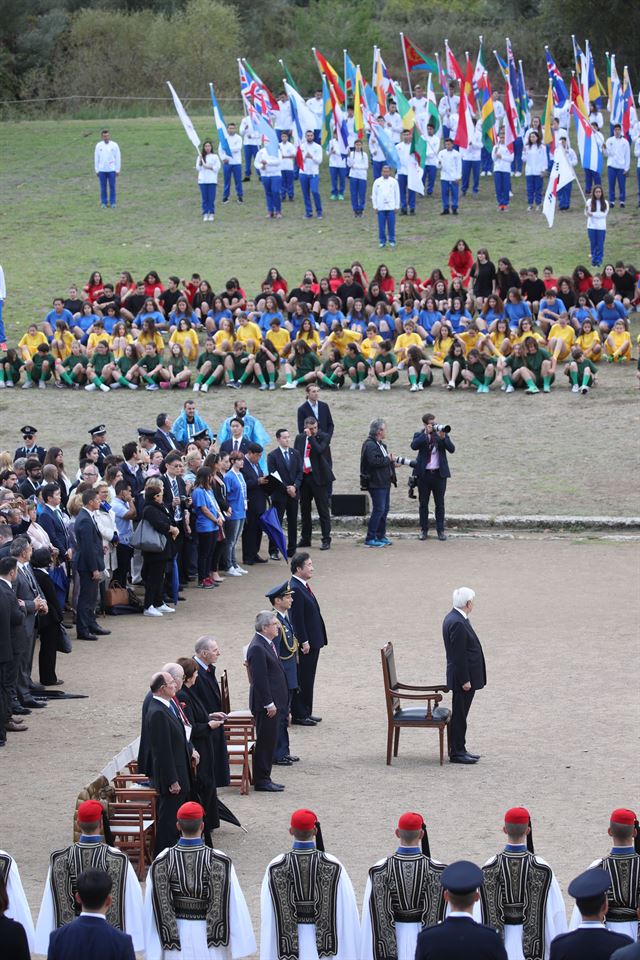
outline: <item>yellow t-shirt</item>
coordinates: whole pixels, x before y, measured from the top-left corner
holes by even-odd
[[[289,331],[285,328],[281,327],[276,330],[271,327],[265,338],[269,340],[277,350],[279,355],[282,356],[285,348],[290,342],[290,338]]]
[[[218,330],[213,337],[216,349],[221,349],[223,343],[227,342],[229,350],[230,351],[235,338],[233,333],[223,330]]]
[[[174,330],[169,339],[169,345],[176,343],[182,346],[183,354],[193,356],[197,354],[198,350],[198,337],[194,329],[182,330]]]
[[[121,358],[124,354],[124,347],[118,347],[112,348],[113,355],[116,360]],[[132,335],[127,333],[124,337],[117,338],[120,340],[124,339],[125,344],[133,344],[134,342]],[[112,335],[112,345],[115,338]]]
[[[370,360],[374,359],[378,356],[379,350],[378,348],[383,339],[381,335],[377,334],[372,340],[368,337],[363,339],[360,345],[360,350],[365,359]]]
[[[506,339],[509,343],[513,343],[513,333],[510,331],[504,333],[500,333],[494,330],[489,336],[489,339],[498,352],[502,352],[501,349],[503,343]]]
[[[54,332],[54,339],[62,342],[62,346],[56,348],[56,352],[60,360],[66,359],[71,353],[71,345],[75,339],[74,335],[70,331],[66,330],[61,333]]]
[[[345,356],[347,348],[347,344],[350,342],[361,342],[361,334],[356,331],[342,329],[342,331],[335,331],[329,335],[327,339],[339,352],[341,357]]]
[[[311,331],[299,332],[296,339],[305,341],[311,348],[316,350],[320,347],[321,339],[318,331],[314,327]]]
[[[90,334],[87,343],[87,354],[91,357],[98,343],[102,341],[106,342],[110,349],[112,337],[104,331],[100,333],[94,333]]]
[[[469,330],[459,334],[459,339],[463,341],[464,345],[465,357],[471,349],[477,348],[479,343],[483,338],[484,334],[479,331]]]
[[[557,323],[552,325],[549,334],[549,341],[552,339],[560,339],[564,342],[566,349],[562,350],[563,355],[566,355],[573,344],[574,344],[576,336],[574,328],[569,324],[563,326]]]
[[[513,342],[515,344],[523,344],[525,340],[529,337],[533,337],[538,343],[544,343],[545,339],[543,335],[537,331],[529,331],[516,336]]]
[[[254,342],[252,353],[256,353],[262,340],[262,333],[259,326],[250,320],[246,325],[239,325],[236,329],[236,339],[244,344],[246,349],[249,349],[247,345],[249,340],[253,340]]]
[[[414,346],[423,347],[423,340],[417,332],[412,333],[402,333],[396,339],[394,351],[397,355],[401,352],[404,354],[410,346]]]
[[[601,359],[599,354],[594,357],[591,355],[594,346],[601,343],[601,339],[598,330],[593,330],[590,332],[577,336],[575,343],[581,348],[587,357],[593,361]]]
[[[159,355],[161,356],[164,350],[164,342],[161,334],[156,331],[153,336],[145,332],[140,334],[137,339],[137,343],[145,346],[149,343],[153,343],[155,345]]]
[[[434,346],[432,359],[432,363],[438,366],[442,366],[454,341],[452,337],[447,337],[442,340],[434,342]]]
[[[23,359],[28,360],[34,356],[37,351],[37,347],[41,344],[48,344],[48,339],[44,333],[38,331],[34,334],[25,333],[19,342],[18,348],[21,352]]]
[[[616,351],[620,356],[624,351],[619,348],[624,348],[625,344],[628,344],[629,348],[631,347],[631,339],[628,331],[618,332],[612,329],[607,338],[607,351],[610,357]],[[611,343],[613,348],[609,344]]]

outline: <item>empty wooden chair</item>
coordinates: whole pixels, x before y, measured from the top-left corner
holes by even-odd
[[[155,817],[152,817],[148,800],[144,802],[136,802],[130,800],[126,802],[117,802],[109,804],[109,824],[114,840],[114,846],[126,853],[130,860],[136,864],[136,871],[139,879],[144,879],[145,865],[152,863],[155,832]]]
[[[387,737],[387,765],[391,765],[392,747],[393,745],[393,756],[397,757],[401,729],[425,727],[437,729],[439,734],[440,766],[444,764],[444,733],[446,728],[447,736],[447,746],[449,751],[449,725],[451,714],[449,708],[437,706],[443,699],[442,694],[448,692],[448,687],[444,685],[417,686],[400,683],[397,678],[392,642],[388,642],[381,649],[381,656],[388,724]],[[403,707],[402,701],[426,701],[426,706]]]

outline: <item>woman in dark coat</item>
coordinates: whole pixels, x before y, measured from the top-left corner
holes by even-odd
[[[38,548],[32,552],[31,563],[37,583],[48,605],[47,614],[38,614],[38,627],[40,639],[39,664],[39,673],[40,683],[46,686],[55,686],[60,685],[64,682],[56,677],[56,667],[57,649],[59,634],[59,626],[63,619],[63,610],[60,603],[56,587],[47,570],[51,566],[52,558],[50,548]]]
[[[144,489],[144,503],[141,519],[147,521],[154,530],[166,537],[165,548],[160,552],[142,551],[143,562],[141,575],[145,587],[144,608],[144,615],[155,617],[174,612],[174,608],[164,604],[164,582],[168,564],[173,559],[174,541],[180,531],[173,525],[171,516],[163,501],[164,488],[161,481],[154,478],[148,481]]]
[[[0,942],[2,946],[2,955],[13,960],[30,960],[31,956],[26,933],[22,924],[9,918],[5,914],[9,907],[9,902],[5,882],[0,875]]]
[[[214,731],[223,725],[224,720],[209,715],[208,710],[197,694],[198,666],[192,658],[182,658],[177,661],[184,671],[184,683],[177,697],[192,727],[191,742],[200,754],[200,759],[196,769],[196,788],[199,801],[205,809],[205,842],[210,843],[209,833],[220,826],[215,776]]]

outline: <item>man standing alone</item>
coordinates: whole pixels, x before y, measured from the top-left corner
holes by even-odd
[[[378,224],[379,244],[380,248],[384,248],[388,239],[390,247],[394,248],[396,244],[395,233],[396,211],[400,206],[400,193],[398,181],[390,175],[390,168],[387,164],[382,169],[381,176],[374,181],[372,192],[372,206],[377,215]]]
[[[277,616],[271,611],[261,611],[256,617],[255,634],[248,648],[247,661],[250,677],[250,708],[256,722],[256,741],[254,751],[254,790],[266,792],[281,792],[285,786],[271,781],[271,772],[279,730],[282,722],[281,717],[287,714],[289,693],[286,676],[274,643],[281,629]]]
[[[442,631],[447,660],[446,683],[453,693],[451,723],[450,727],[451,739],[450,763],[473,764],[480,759],[479,755],[468,752],[466,746],[467,717],[476,691],[486,686],[486,668],[481,644],[469,620],[475,597],[474,591],[466,587],[461,587],[453,590],[453,608],[444,618]]]
[[[110,139],[109,129],[102,129],[101,134],[101,140],[96,144],[94,156],[95,171],[100,183],[100,193],[101,205],[105,209],[109,204],[113,209],[116,205],[116,178],[119,174],[121,169],[121,156],[118,144]]]
[[[323,718],[313,715],[313,699],[315,678],[320,650],[328,643],[326,628],[318,602],[309,584],[314,572],[313,563],[308,553],[301,552],[292,557],[290,586],[293,592],[293,601],[289,615],[294,632],[299,644],[300,650],[298,669],[298,690],[294,692],[291,709],[293,725],[315,726]]]
[[[429,502],[432,492],[434,497],[436,526],[438,539],[442,541],[448,539],[444,533],[445,519],[445,498],[447,479],[451,476],[446,453],[455,453],[455,447],[448,434],[449,428],[436,429],[435,416],[429,412],[422,417],[424,428],[415,434],[411,443],[411,449],[419,452],[414,472],[418,481],[419,511],[421,531],[419,539],[426,540],[428,535]]]

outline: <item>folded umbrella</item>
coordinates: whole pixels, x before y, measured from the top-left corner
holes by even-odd
[[[276,546],[285,561],[287,557],[287,549],[286,538],[280,522],[276,508],[272,506],[263,513],[259,518],[259,522],[262,528],[269,538]]]

